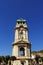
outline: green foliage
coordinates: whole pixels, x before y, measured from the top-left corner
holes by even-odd
[[[5,61],[7,65],[8,61],[9,59],[10,61],[10,56],[5,56]]]
[[[2,61],[2,57],[0,55],[0,64]]]
[[[10,60],[10,56],[5,56],[6,60]]]
[[[39,54],[38,56],[37,54],[35,59],[38,64],[38,61],[40,57]]]
[[[2,57],[2,61],[5,61],[5,56],[0,56]]]
[[[16,60],[16,57],[15,56],[11,56],[11,58],[8,54],[8,56],[0,56],[0,64],[3,60],[7,65],[9,60],[11,61],[12,59],[12,61]]]
[[[16,58],[15,56],[11,56],[11,60],[13,61],[17,59]]]
[[[43,61],[43,57],[41,57],[42,62]]]
[[[41,53],[43,53],[43,50],[40,50]]]
[[[10,56],[0,56],[0,63],[4,61],[7,65],[8,61],[9,59],[10,61]]]

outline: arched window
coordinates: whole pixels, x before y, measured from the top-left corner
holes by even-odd
[[[24,48],[21,47],[20,50],[20,56],[24,56],[25,55],[25,51]]]

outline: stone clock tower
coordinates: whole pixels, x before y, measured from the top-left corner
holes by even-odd
[[[17,20],[16,26],[14,30],[15,32],[15,39],[12,45],[12,56],[15,56],[16,58],[15,62],[14,60],[12,64],[15,65],[30,65],[31,61],[31,44],[29,40],[27,39],[29,39],[28,36],[28,28],[26,24],[26,20],[22,19],[18,19],[20,20]]]

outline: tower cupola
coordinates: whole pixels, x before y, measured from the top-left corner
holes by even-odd
[[[22,19],[18,19],[16,24],[15,31],[15,42],[22,40],[24,41],[28,41],[28,30],[26,22],[26,20]]]
[[[26,20],[21,18],[22,19],[18,19],[17,22],[16,27],[22,26],[27,27],[26,22]]]

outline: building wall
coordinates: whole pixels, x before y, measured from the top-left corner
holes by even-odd
[[[24,62],[24,65],[29,65],[31,63],[27,60],[15,60],[17,61],[12,61],[12,65],[22,65],[21,62]]]
[[[14,46],[13,47],[12,52],[12,56],[14,56],[18,57],[18,46],[16,45]]]

